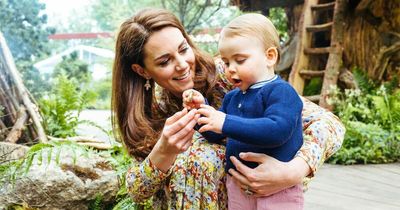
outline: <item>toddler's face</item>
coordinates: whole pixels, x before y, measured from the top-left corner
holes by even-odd
[[[240,88],[243,91],[247,90],[251,85],[261,81],[268,80],[274,76],[274,71],[272,67],[269,67],[271,62],[268,59],[263,43],[257,38],[244,36],[222,36],[219,42],[219,50],[222,59],[226,65],[225,72],[229,81],[236,87]]]

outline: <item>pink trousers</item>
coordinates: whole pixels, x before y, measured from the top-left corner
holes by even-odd
[[[269,196],[262,197],[258,197],[250,196],[246,195],[242,189],[234,183],[233,178],[229,175],[227,175],[227,179],[228,205],[228,210],[302,210],[304,203],[302,185],[300,184],[287,189],[281,191]]]

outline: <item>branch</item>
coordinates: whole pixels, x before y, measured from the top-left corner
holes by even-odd
[[[94,138],[90,136],[77,136],[71,137],[61,138],[50,136],[48,136],[48,139],[52,141],[64,141],[81,142],[85,142],[100,143],[104,143],[104,141],[97,139]]]
[[[85,136],[76,136],[72,137],[60,138],[49,136],[48,135],[49,140],[54,141],[61,141],[59,142],[65,141],[74,142],[80,145],[88,146],[93,147],[100,150],[104,150],[111,149],[113,146],[110,144],[104,143],[104,141],[91,137]]]
[[[12,129],[5,140],[6,142],[15,143],[17,142],[21,135],[23,130],[25,127],[25,122],[27,121],[28,117],[28,115],[24,106],[22,105],[18,113],[18,117]]]
[[[211,4],[210,0],[206,0],[206,1],[203,6],[200,7],[201,9],[197,11],[194,15],[194,16],[191,20],[187,26],[188,33],[191,33],[198,23],[200,19],[203,15],[206,9],[212,5],[209,4]],[[221,8],[222,4],[222,0],[219,0],[219,2],[217,8],[212,12],[207,16],[209,17],[204,18],[204,21],[206,21],[209,19]]]

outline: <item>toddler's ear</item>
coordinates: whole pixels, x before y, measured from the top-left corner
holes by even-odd
[[[268,48],[265,52],[266,58],[267,58],[267,62],[269,66],[275,66],[277,62],[278,58],[278,51],[276,47],[272,47]]]

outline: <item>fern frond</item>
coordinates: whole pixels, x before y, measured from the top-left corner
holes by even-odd
[[[353,72],[354,78],[359,87],[362,91],[363,92],[369,93],[373,90],[376,89],[376,85],[372,80],[368,78],[367,74],[365,72],[358,68],[353,68]]]

